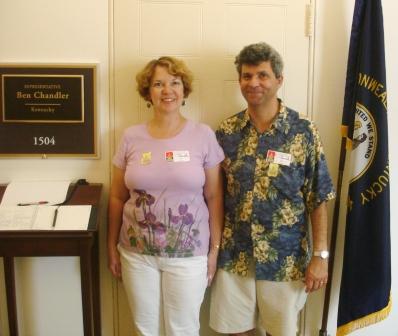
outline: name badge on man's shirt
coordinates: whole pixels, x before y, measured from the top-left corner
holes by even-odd
[[[275,163],[270,163],[269,165],[268,172],[268,176],[271,177],[276,177],[278,174],[279,169],[279,165]]]
[[[168,162],[189,162],[190,160],[190,154],[188,150],[181,150],[179,151],[169,151],[165,152],[165,160]]]
[[[279,164],[281,165],[290,166],[291,160],[291,154],[280,152],[272,150],[268,150],[266,160],[271,163]]]

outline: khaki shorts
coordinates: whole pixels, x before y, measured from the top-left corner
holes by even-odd
[[[222,333],[239,333],[253,329],[258,325],[265,329],[271,336],[289,336],[296,335],[297,331],[298,315],[300,311],[304,306],[307,296],[304,285],[302,281],[280,282],[261,280],[255,280],[253,271],[251,271],[247,277],[244,277],[219,269],[213,282],[211,289],[210,320],[210,327],[216,331]]]

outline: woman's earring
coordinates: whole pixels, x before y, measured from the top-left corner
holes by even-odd
[[[182,106],[185,106],[186,103],[184,99],[182,102]]]
[[[146,105],[148,109],[149,108],[151,107],[151,103],[149,102],[148,101]]]

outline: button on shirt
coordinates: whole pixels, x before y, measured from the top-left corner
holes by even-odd
[[[223,167],[226,179],[225,202],[225,225],[219,259],[219,267],[236,274],[246,276],[251,263],[255,262],[256,280],[291,281],[304,278],[305,271],[311,256],[309,215],[318,205],[335,197],[335,193],[328,170],[318,131],[312,121],[286,106],[280,100],[280,111],[270,128],[263,133],[259,133],[252,124],[247,111],[243,111],[223,121],[216,133],[219,142],[225,153]]]

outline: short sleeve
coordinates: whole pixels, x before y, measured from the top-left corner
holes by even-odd
[[[126,169],[127,162],[126,158],[127,156],[127,149],[128,145],[126,133],[125,131],[124,133],[119,144],[116,152],[114,156],[113,155],[112,163],[117,167],[124,170]]]
[[[204,130],[204,138],[206,146],[205,147],[205,151],[204,168],[206,169],[211,168],[215,166],[224,160],[224,153],[222,149],[217,140],[214,132],[209,126],[205,125]]]
[[[329,201],[335,197],[335,192],[329,172],[320,137],[319,133],[314,123],[310,123],[312,138],[309,144],[309,153],[307,163],[307,177],[306,179],[307,183],[305,188],[306,200],[306,204],[309,212],[311,212],[324,201]]]

